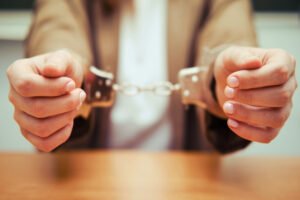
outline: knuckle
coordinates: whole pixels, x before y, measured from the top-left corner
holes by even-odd
[[[9,75],[12,75],[13,71],[13,68],[16,67],[24,65],[24,60],[26,59],[19,59],[15,61],[8,67],[7,72]]]
[[[16,110],[15,109],[13,116],[14,120],[21,126],[20,119],[19,120],[20,117]]]
[[[298,85],[297,81],[294,77],[293,82],[293,91],[295,91],[297,89]]]
[[[74,120],[75,116],[76,116],[77,112],[74,111],[70,113],[67,115],[67,121],[70,122],[73,120]]]
[[[281,128],[284,124],[288,117],[287,114],[281,111],[282,112],[280,112],[276,115],[274,120],[273,121],[273,128]]]
[[[31,142],[28,136],[27,130],[26,132],[21,126],[20,129],[20,130],[23,136],[26,140],[30,142],[35,146],[38,147],[36,145]]]
[[[273,141],[273,140],[276,136],[278,132],[278,130],[274,128],[271,128],[267,129],[267,130],[264,137],[263,136],[260,142],[263,143],[267,144]]]
[[[14,68],[22,66],[25,64],[24,60],[26,59],[20,59],[15,61],[7,68],[6,73],[6,74],[10,81],[11,81],[13,75],[15,70],[17,70]]]
[[[69,128],[67,129],[66,129],[62,132],[61,132],[57,134],[62,134],[58,143],[54,143],[53,141],[46,139],[44,139],[41,143],[40,145],[39,143],[39,149],[45,152],[50,152],[56,148],[58,146],[65,142],[66,142],[69,137],[71,133],[71,129]]]
[[[76,108],[78,106],[79,102],[78,98],[76,98],[73,96],[65,103],[67,103],[66,106],[68,110],[72,110]]]
[[[226,49],[228,52],[236,52],[240,50],[240,46],[236,45],[232,45]]]
[[[44,138],[48,137],[51,133],[49,129],[49,126],[46,125],[42,122],[38,123],[35,126],[35,134],[39,136],[40,137]]]
[[[7,77],[10,79],[12,71],[11,73],[11,66],[7,68],[6,73]]]
[[[73,121],[71,125],[68,125],[68,126],[64,134],[64,141],[62,142],[64,142],[68,139],[69,139],[70,136],[72,132],[73,126]]]
[[[14,105],[15,104],[15,100],[14,96],[10,90],[8,97],[9,101]]]
[[[279,113],[280,117],[279,116],[279,121],[282,122],[282,125],[281,128],[288,119],[291,111],[291,107],[293,106],[289,105],[288,104],[287,108],[282,108]]]
[[[262,143],[269,144],[273,139],[269,136],[265,136],[260,142]]]
[[[295,57],[294,56],[290,56],[292,57],[292,64],[294,68],[296,67],[297,63],[297,61]]]
[[[283,88],[278,96],[279,101],[280,105],[286,105],[291,101],[292,93],[289,91],[284,89]]]
[[[12,63],[12,66],[15,66],[22,65],[24,60],[23,59],[19,59],[15,61]]]
[[[16,89],[21,96],[27,97],[32,87],[32,79],[31,79],[28,77],[24,76],[22,79],[16,80],[15,85]]]
[[[278,81],[279,79],[280,83],[284,83],[288,81],[289,77],[289,70],[287,66],[279,66],[276,70],[276,77]]]
[[[285,123],[289,117],[291,109],[291,106],[288,106],[288,109],[282,109],[282,111],[280,113],[282,122]]]
[[[61,144],[67,141],[69,138],[71,134],[71,128],[67,128],[69,129],[65,130],[65,132],[64,132],[62,137]]]
[[[43,118],[46,114],[46,105],[42,104],[41,102],[37,100],[33,100],[32,105],[30,107],[30,111],[33,116],[39,118]]]
[[[269,142],[273,141],[278,134],[280,129],[276,128],[270,128],[269,131]]]
[[[290,55],[291,60],[293,68],[294,67],[295,67],[297,62],[294,56],[292,55]]]
[[[286,55],[288,53],[286,51],[280,48],[273,48],[271,49],[270,49],[269,53],[274,54],[282,54]]]
[[[54,146],[50,141],[44,140],[39,144],[38,143],[37,148],[42,151],[44,152],[48,152],[47,153],[52,151],[55,147]]]
[[[239,46],[235,46],[237,45],[230,47],[229,51],[228,52],[231,59],[236,61],[236,60],[240,62],[241,58],[242,59],[244,51],[241,51],[241,47]]]
[[[61,49],[55,52],[62,58],[65,58],[70,59],[71,58],[71,54],[69,50],[65,49]]]
[[[237,52],[238,46],[234,45],[228,47],[223,51],[222,51],[221,55],[222,55],[224,60],[229,61],[232,59],[232,55],[235,55],[235,52]]]

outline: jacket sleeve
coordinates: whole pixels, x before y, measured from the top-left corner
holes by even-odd
[[[211,144],[221,153],[228,153],[242,148],[248,145],[251,142],[241,138],[232,132],[228,127],[226,117],[217,101],[215,93],[215,80],[213,74],[214,61],[219,52],[231,45],[256,46],[256,39],[254,26],[252,16],[251,4],[249,0],[213,0],[211,1],[207,1],[207,13],[205,21],[202,28],[200,27],[197,44],[197,65],[203,65],[208,67],[207,73],[203,82],[203,92],[205,95],[205,101],[207,105],[206,122],[207,130],[206,135]]]
[[[26,40],[26,57],[29,57],[61,49],[67,49],[75,53],[80,57],[84,68],[90,65],[92,61],[92,56],[89,38],[89,27],[87,15],[85,7],[85,1],[77,0],[37,0],[35,6],[32,25]]]

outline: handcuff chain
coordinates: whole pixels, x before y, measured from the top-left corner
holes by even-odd
[[[120,84],[116,83],[113,84],[113,87],[114,91],[119,92],[125,95],[130,96],[134,96],[144,92],[150,92],[157,95],[162,96],[169,96],[173,93],[172,92],[180,90],[180,86],[177,82],[177,84],[173,84],[170,82],[166,81],[162,81],[160,82],[159,82],[152,84],[140,86],[132,83],[126,82]]]
[[[119,92],[125,95],[130,96],[135,96],[141,93],[146,92],[151,92],[154,94],[161,96],[169,96],[173,93],[172,92],[180,90],[180,84],[176,83],[177,84],[172,84],[171,82],[167,81],[162,81],[151,84],[145,85],[140,86],[129,82],[119,83],[114,83],[114,78],[113,74],[104,71],[97,68],[93,66],[90,67],[90,72],[99,77],[105,78],[106,79],[104,84],[109,87],[113,87],[112,88],[115,92]],[[99,83],[100,86],[103,83]]]

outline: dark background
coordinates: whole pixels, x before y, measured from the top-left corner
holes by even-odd
[[[267,11],[287,12],[299,12],[300,10],[300,0],[252,0],[254,9],[257,11],[264,11],[269,12]],[[0,9],[29,9],[33,8],[34,0],[0,0]]]

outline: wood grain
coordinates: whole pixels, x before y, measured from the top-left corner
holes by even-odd
[[[116,200],[127,199],[176,199],[202,199],[206,200],[225,199],[300,199],[300,159],[296,157],[236,157],[230,156],[222,157],[212,154],[174,152],[156,153],[129,151],[94,151],[90,152],[70,152],[51,154],[28,154],[0,153],[0,199],[61,199],[65,200],[72,199],[111,199]]]

